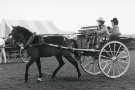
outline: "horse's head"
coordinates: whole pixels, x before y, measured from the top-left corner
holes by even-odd
[[[27,29],[23,27],[19,26],[15,26],[11,27],[13,28],[12,32],[9,34],[15,41],[17,44],[21,44],[25,45],[25,44],[29,38],[32,34],[32,32],[31,32]]]

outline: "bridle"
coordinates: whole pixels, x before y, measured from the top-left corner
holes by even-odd
[[[24,44],[16,42],[17,44],[20,48],[21,50],[22,48],[22,50],[27,48],[31,46],[31,44],[33,41],[36,35],[34,32],[28,39],[26,42],[26,44]]]
[[[31,44],[34,39],[34,38],[36,34],[34,32],[29,38],[27,41],[25,45],[21,43],[22,44],[17,43],[20,48],[19,52],[19,56],[22,57],[23,53],[22,55],[23,50],[27,48],[28,47],[33,46]]]

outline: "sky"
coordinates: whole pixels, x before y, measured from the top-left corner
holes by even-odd
[[[53,21],[56,26],[60,29],[66,32],[68,31],[72,31],[72,32],[76,31],[82,26],[90,26],[97,25],[97,24],[96,20],[100,17],[103,17],[106,21],[105,25],[110,26],[110,21],[113,17],[117,17],[119,19],[119,23],[120,31],[122,34],[135,34],[135,22],[134,24],[135,16],[135,0],[0,0],[0,20],[4,19],[21,20],[49,20]]]

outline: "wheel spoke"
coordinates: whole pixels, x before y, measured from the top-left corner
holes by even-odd
[[[85,68],[91,63],[89,61],[88,63],[84,65],[84,69]]]
[[[86,57],[82,56],[81,59],[82,62],[84,62],[84,58]]]
[[[128,64],[129,62],[122,60],[117,60],[122,63]]]
[[[95,72],[96,71],[95,68],[95,64],[93,64],[93,71]]]
[[[106,67],[111,64],[111,62],[109,63],[110,62],[106,63],[104,67],[103,68],[104,71]]]
[[[106,60],[102,60],[101,64],[102,63],[107,63],[112,61],[107,59]]]
[[[112,67],[112,63],[107,73],[108,75],[110,72]]]
[[[105,49],[102,51],[105,52],[108,56],[112,56],[110,55],[112,54],[108,53],[112,51],[109,51]]]
[[[103,57],[107,59],[110,59],[111,61],[111,58],[103,55],[100,56]]]
[[[92,66],[91,64],[88,70],[88,71],[92,71]]]
[[[120,45],[116,53],[116,56],[118,56],[119,51],[121,47],[121,45]]]
[[[118,57],[118,59],[125,59],[130,57],[128,56],[124,56],[122,57]]]
[[[113,55],[117,54],[116,53],[115,49],[116,45],[116,43],[114,43],[114,48],[113,52],[114,54]]]
[[[92,71],[92,72],[96,72],[96,63],[95,61],[93,65],[92,63],[90,68],[92,69],[88,69]]]
[[[90,62],[83,67],[86,69],[90,67],[88,66],[92,66],[88,64],[90,64]]]
[[[124,66],[119,63],[121,62],[116,62],[118,63],[120,68],[122,69],[126,69],[125,68]]]
[[[112,74],[114,77],[115,73],[115,63],[112,63],[113,65],[112,64],[113,68],[113,74]]]
[[[113,54],[112,50],[110,46],[110,45],[109,43],[109,47],[111,54],[112,57],[113,55]]]
[[[120,67],[118,62],[117,65],[118,69],[116,70],[118,70],[118,74],[120,74]]]
[[[108,51],[108,50],[104,50],[103,52],[105,52],[105,53],[110,53],[111,51]],[[113,51],[112,51],[113,52]]]
[[[85,57],[83,57],[83,61],[82,64],[85,64],[83,65],[85,69],[90,64],[90,62],[87,62],[87,59]],[[83,63],[84,62],[84,63]]]
[[[121,51],[120,50],[119,55],[127,55],[128,53],[129,52],[125,49]]]

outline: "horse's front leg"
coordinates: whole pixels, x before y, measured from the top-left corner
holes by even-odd
[[[29,67],[33,64],[34,60],[32,59],[26,64],[25,77],[25,82],[29,81],[28,80],[28,73]]]
[[[37,69],[38,67],[39,76],[37,80],[40,81],[42,81],[42,76],[41,65],[40,58],[38,58],[37,60],[36,58]]]

